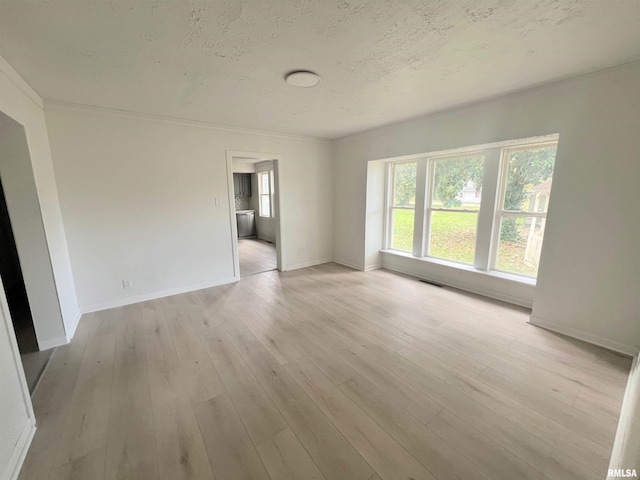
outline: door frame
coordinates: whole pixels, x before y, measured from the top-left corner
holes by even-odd
[[[229,212],[229,219],[230,223],[234,276],[235,280],[240,280],[240,274],[237,229],[235,210],[235,201],[233,177],[233,158],[247,158],[259,161],[273,161],[274,181],[275,188],[274,197],[274,207],[276,214],[275,220],[276,224],[275,229],[276,240],[277,270],[281,272],[286,271],[286,240],[284,232],[285,219],[283,213],[283,188],[282,173],[283,159],[282,155],[269,153],[226,150],[227,177]]]

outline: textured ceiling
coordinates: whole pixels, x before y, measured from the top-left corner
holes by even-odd
[[[254,129],[331,138],[512,91],[630,61],[640,56],[640,0],[429,0],[218,0],[214,1],[140,0],[0,0],[0,53],[43,98],[47,99]],[[298,90],[282,81],[286,72],[298,69],[313,69],[323,78],[320,87]]]

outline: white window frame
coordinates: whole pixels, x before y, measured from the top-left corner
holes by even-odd
[[[415,219],[417,215],[417,210],[416,206],[394,206],[395,194],[395,166],[412,163],[416,163],[415,159],[410,160],[387,163],[386,201],[387,211],[384,219],[386,235],[385,243],[388,248],[400,252],[408,252],[394,247],[392,238],[393,234],[393,210],[414,210],[414,246],[415,244]],[[420,170],[418,165],[416,180],[417,181]],[[418,189],[416,185],[416,194]],[[416,198],[416,205],[418,200],[417,198]]]
[[[428,177],[426,194],[427,202],[427,207],[425,213],[425,232],[424,237],[423,256],[460,264],[465,265],[471,264],[465,262],[434,256],[430,254],[431,226],[431,216],[432,212],[452,212],[464,214],[476,214],[477,224],[480,217],[480,211],[483,205],[481,197],[480,210],[475,210],[448,208],[433,207],[433,191],[435,188],[435,165],[436,161],[441,160],[454,159],[462,157],[469,157],[475,155],[481,155],[485,156],[486,150],[464,152],[462,153],[429,157],[428,160]],[[476,244],[477,244],[477,233],[478,227],[476,224]],[[474,244],[474,259],[477,246]]]
[[[506,185],[508,176],[509,156],[514,151],[548,147],[553,145],[557,146],[558,140],[553,141],[533,143],[511,147],[506,147],[501,149],[499,180],[499,192],[495,209],[493,224],[492,240],[489,265],[491,270],[505,273],[518,275],[531,278],[536,278],[535,276],[522,273],[516,273],[500,269],[496,267],[497,262],[500,234],[501,225],[503,217],[519,217],[524,218],[529,217],[537,219],[540,218],[545,222],[547,217],[549,196],[546,200],[547,202],[545,212],[523,211],[516,211],[504,210],[503,206],[506,193]]]
[[[275,218],[274,191],[274,173],[273,169],[257,172],[258,190],[258,206],[259,216],[263,218]],[[269,200],[269,215],[265,215],[263,212],[262,203],[262,196],[268,196]],[[263,192],[262,181],[262,176],[266,174],[268,178],[269,192],[265,193]]]
[[[425,258],[442,263],[470,267],[467,263],[429,255],[430,221],[432,211],[454,211],[462,214],[466,210],[434,208],[432,204],[432,193],[435,177],[434,160],[475,155],[485,155],[480,210],[469,211],[477,214],[476,241],[472,268],[485,272],[490,271],[521,278],[536,279],[530,275],[496,269],[496,264],[499,240],[501,219],[505,216],[533,217],[546,219],[548,210],[548,197],[547,201],[547,212],[511,212],[502,209],[506,187],[509,153],[517,149],[526,149],[557,145],[559,140],[559,134],[541,136],[436,152],[428,154],[413,155],[387,160],[385,195],[384,236],[383,249],[411,255],[418,258]],[[393,224],[393,210],[401,208],[393,206],[394,189],[393,166],[399,164],[417,162],[416,193],[414,210],[414,235],[412,252],[392,248]]]

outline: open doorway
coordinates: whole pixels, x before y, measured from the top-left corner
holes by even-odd
[[[42,217],[29,148],[24,126],[0,111],[0,276],[25,376],[29,391],[33,392],[55,346],[65,343],[66,337]]]
[[[232,175],[232,183],[230,187],[232,214],[235,226],[234,231],[234,245],[236,276],[241,277],[278,269],[282,269],[279,200],[279,175],[280,161],[276,155],[270,155],[234,152],[228,152],[227,157],[229,170]]]
[[[0,181],[0,274],[22,362],[29,391],[32,392],[50,357],[53,350],[40,351],[34,325],[16,245],[3,188]]]

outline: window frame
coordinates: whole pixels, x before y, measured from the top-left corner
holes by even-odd
[[[408,253],[412,253],[412,250],[402,250],[393,246],[393,236],[394,216],[393,214],[394,210],[414,210],[414,246],[415,244],[415,221],[417,214],[417,197],[414,202],[414,206],[395,206],[395,166],[416,163],[417,172],[416,173],[416,193],[417,191],[418,175],[419,171],[418,167],[418,163],[416,159],[410,159],[408,160],[388,163],[386,174],[387,181],[385,186],[386,194],[385,204],[386,206],[386,212],[384,217],[385,243],[388,249],[399,252]]]
[[[509,160],[509,154],[514,151],[551,146],[558,148],[559,134],[551,134],[542,136],[434,152],[428,154],[412,155],[387,160],[385,174],[385,206],[383,222],[383,250],[403,254],[442,264],[469,268],[484,273],[493,273],[521,279],[526,282],[535,281],[536,276],[496,268],[500,235],[501,219],[506,216],[543,218],[546,226],[550,195],[546,199],[546,212],[508,211],[503,209]],[[480,208],[476,210],[452,209],[433,207],[433,194],[435,175],[435,160],[463,157],[483,154],[484,164]],[[473,263],[469,263],[430,255],[431,217],[433,211],[451,211],[457,213],[473,213],[477,215],[476,233]],[[395,178],[394,165],[417,162],[415,207],[397,207],[393,206],[395,190]],[[414,209],[413,251],[402,250],[393,247],[393,213],[395,209]]]
[[[424,231],[422,250],[423,255],[421,256],[430,258],[463,265],[474,266],[477,243],[478,229],[478,224],[483,203],[481,197],[480,208],[476,210],[433,207],[433,201],[435,186],[435,178],[436,162],[440,160],[447,160],[473,156],[478,155],[485,157],[485,150],[479,150],[462,153],[427,157],[427,164],[428,178],[426,183],[425,196],[428,202],[425,208]],[[465,213],[467,214],[471,213],[476,215],[476,237],[474,243],[474,259],[469,263],[457,260],[435,256],[430,254],[431,246],[431,233],[432,215],[433,211],[440,212]],[[485,160],[483,157],[483,164]]]
[[[264,218],[275,218],[274,199],[274,169],[269,169],[257,172],[258,194],[258,211],[259,217]],[[265,215],[263,212],[262,201],[263,197],[268,197],[269,209],[269,214]],[[265,174],[268,178],[269,191],[266,193],[264,193],[262,183],[262,178]]]
[[[507,217],[524,218],[530,217],[535,219],[542,218],[546,229],[546,220],[548,212],[550,193],[546,198],[546,205],[545,212],[524,211],[504,210],[504,205],[507,186],[509,159],[510,154],[515,151],[554,146],[558,147],[558,139],[553,141],[532,143],[510,147],[501,147],[500,158],[499,186],[494,213],[491,247],[489,259],[489,270],[514,275],[535,279],[537,276],[505,270],[497,268],[498,254],[500,239],[500,232],[503,218]]]

